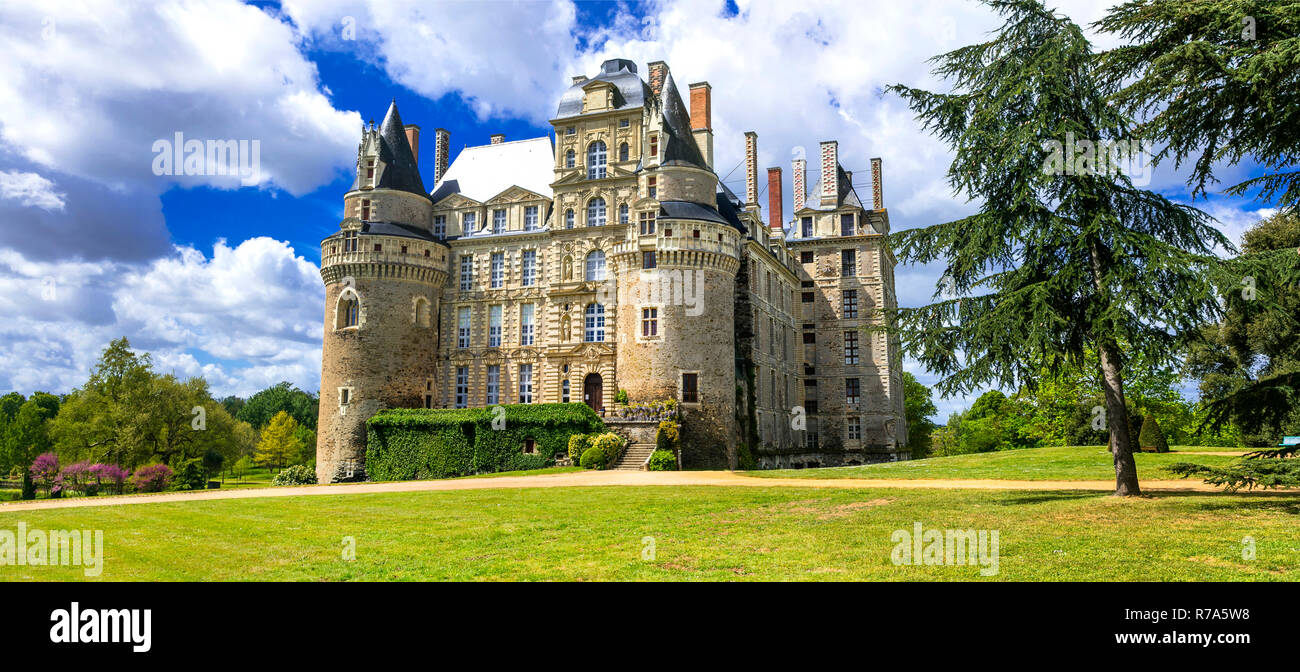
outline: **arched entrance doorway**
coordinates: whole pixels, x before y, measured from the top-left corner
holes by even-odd
[[[598,412],[603,411],[603,380],[601,375],[597,373],[591,373],[585,377],[583,385],[583,399],[585,403]]]

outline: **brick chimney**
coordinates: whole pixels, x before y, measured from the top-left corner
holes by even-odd
[[[434,184],[441,180],[447,171],[449,160],[449,151],[450,133],[446,129],[440,128],[435,129],[435,155],[434,178]]]
[[[690,85],[690,118],[692,133],[707,165],[712,169],[714,164],[713,158],[713,133],[711,125],[711,86],[706,82],[699,82]]]
[[[503,144],[505,136],[504,134],[494,134],[490,136],[490,144],[496,145],[497,144]]]
[[[805,175],[806,169],[806,161],[802,159],[793,160],[793,189],[794,193],[793,210],[797,212],[805,207],[806,191]]]
[[[769,228],[775,230],[782,229],[783,208],[782,181],[782,170],[778,167],[767,168],[768,178],[769,212],[768,216]]]
[[[648,71],[649,79],[648,84],[650,88],[657,97],[661,96],[663,87],[668,71],[668,67],[664,61],[656,61],[648,64]]]
[[[838,141],[825,141],[820,144],[821,168],[821,190],[819,195],[822,207],[838,205],[839,188],[838,177]]]
[[[884,208],[883,202],[882,179],[882,158],[871,158],[872,186],[873,209],[879,210]]]
[[[754,131],[745,132],[746,199],[746,205],[753,207],[758,206],[757,165],[757,135]]]
[[[406,124],[404,129],[408,142],[411,148],[414,160],[418,163],[419,142],[420,134],[420,126],[412,124]]]

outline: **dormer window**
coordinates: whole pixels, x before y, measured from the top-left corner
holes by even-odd
[[[374,160],[369,160],[367,166],[367,173],[366,175],[367,179],[374,179]]]
[[[651,134],[649,140],[649,151],[648,153],[650,157],[658,157],[659,138],[657,134]]]

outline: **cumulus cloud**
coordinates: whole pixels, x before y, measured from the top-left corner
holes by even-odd
[[[12,251],[0,251],[0,308],[9,317],[0,327],[0,389],[65,391],[84,382],[99,352],[113,339],[127,335],[135,349],[152,353],[158,370],[184,376],[204,375],[216,393],[246,395],[283,379],[314,392],[319,382],[322,290],[317,266],[295,254],[287,243],[258,237],[233,247],[219,240],[208,257],[195,248],[179,247],[170,255],[140,267],[113,262],[32,262]]]
[[[65,205],[65,194],[56,192],[52,182],[35,173],[15,171],[0,171],[0,199],[15,201],[23,205],[34,207],[48,211],[62,211]]]

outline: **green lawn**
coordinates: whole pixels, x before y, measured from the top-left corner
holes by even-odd
[[[0,529],[14,530],[20,520],[35,529],[103,529],[106,550],[101,580],[1069,580],[1300,580],[1300,495],[1173,495],[1123,500],[1091,492],[683,487],[634,487],[505,489],[206,501],[0,513]],[[915,521],[930,529],[988,529],[1000,532],[999,575],[984,579],[973,566],[895,566],[891,561],[894,530],[912,530]],[[84,574],[76,568],[2,566],[0,580],[79,580]],[[344,537],[355,538],[355,561],[343,560]],[[1242,539],[1255,539],[1255,560],[1243,560]],[[642,557],[652,538],[654,557]]]
[[[764,470],[745,472],[748,476],[807,478],[986,479],[1035,480],[1114,480],[1113,459],[1105,446],[1076,446],[1072,447],[1051,447],[1003,451],[860,466],[794,470]],[[1166,479],[1177,478],[1162,468],[1177,461],[1213,465],[1226,464],[1238,458],[1187,452],[1139,453],[1135,455],[1139,478],[1152,479]]]

